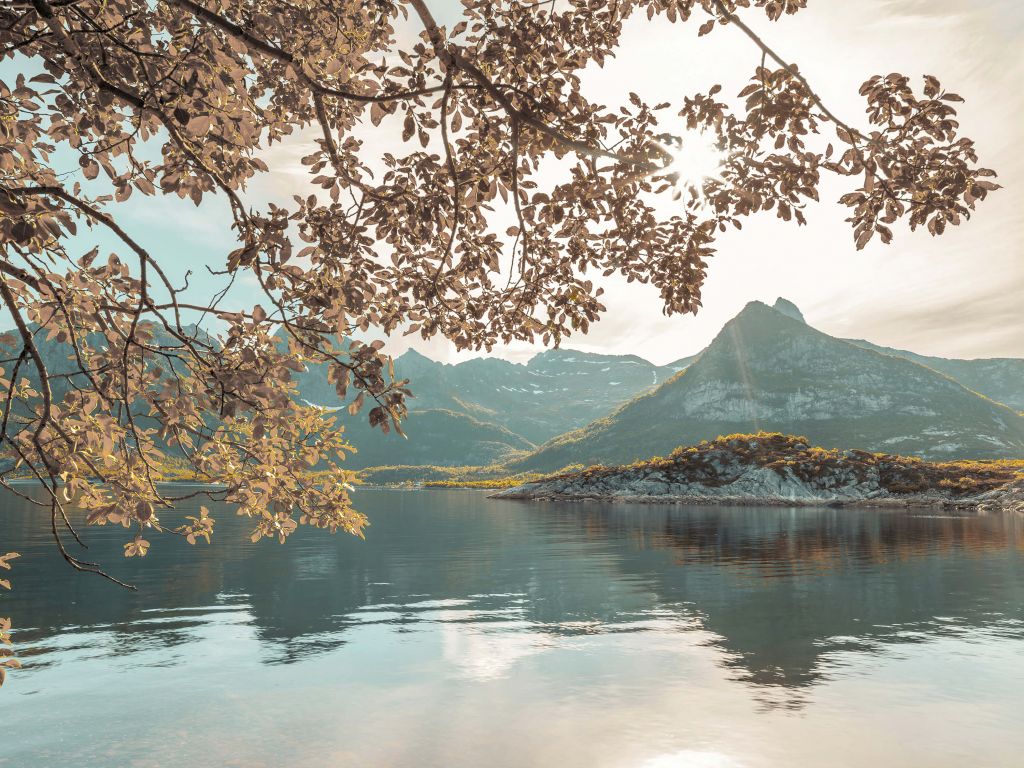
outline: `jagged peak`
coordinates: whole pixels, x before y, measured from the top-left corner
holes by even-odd
[[[410,347],[401,353],[397,359],[416,360],[427,360],[431,362],[436,362],[421,353],[413,347]]]
[[[753,300],[744,305],[743,309],[724,325],[719,335],[732,325],[749,321],[754,321],[759,323],[763,323],[773,318],[778,318],[780,313],[776,312],[773,308],[764,302],[759,300]]]
[[[780,313],[806,324],[806,321],[800,309],[791,301],[783,297],[778,297],[772,307],[774,309]]]
[[[809,328],[798,308],[790,302],[780,298],[773,307],[760,300],[754,300],[747,303],[740,312],[727,322],[718,337],[737,326],[744,327],[755,326],[759,328],[776,327],[780,323],[792,328],[793,321]]]
[[[742,310],[726,323],[710,344],[692,364],[688,370],[697,371],[718,364],[724,360],[740,360],[752,350],[761,350],[797,337],[804,339],[813,337],[823,342],[828,339],[838,343],[844,343],[818,331],[799,318],[780,311],[762,301],[755,300],[747,303]]]
[[[411,372],[420,371],[437,367],[444,367],[444,364],[434,360],[411,347],[395,358],[395,363],[403,372]]]

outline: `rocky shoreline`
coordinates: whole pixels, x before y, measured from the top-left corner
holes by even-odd
[[[882,507],[939,507],[972,510],[1012,510],[1024,512],[1024,462],[927,462],[913,458],[859,451],[838,451],[810,447],[802,437],[763,433],[755,435],[737,435],[675,451],[671,456],[620,467],[592,467],[582,471],[556,475],[493,493],[492,498],[544,501],[591,501],[657,504]]]

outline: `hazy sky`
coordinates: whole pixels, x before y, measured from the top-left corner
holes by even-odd
[[[808,9],[778,23],[757,25],[779,51],[796,60],[831,109],[857,125],[864,108],[856,89],[866,76],[898,70],[909,75],[932,74],[968,99],[960,114],[964,132],[977,140],[982,163],[997,169],[1005,189],[989,198],[971,221],[939,238],[898,229],[895,243],[888,247],[875,242],[860,254],[854,249],[844,209],[832,202],[847,188],[841,183],[828,185],[821,204],[808,209],[809,226],[798,228],[763,216],[721,239],[704,294],[704,309],[697,317],[665,318],[636,291],[615,292],[608,317],[587,342],[596,346],[637,351],[660,362],[679,350],[696,351],[747,301],[785,295],[801,306],[810,323],[834,335],[860,337],[929,354],[956,356],[1024,356],[1024,257],[1020,190],[1024,177],[1020,148],[1024,110],[1024,4],[1013,0],[810,0]],[[690,77],[710,81],[720,76],[727,86],[747,74],[757,55],[738,31],[723,29],[701,41],[699,48],[683,31],[635,25],[627,39],[626,51],[602,87],[634,84],[647,97],[669,96],[677,86],[672,77],[659,79],[655,72],[681,72],[679,83],[688,90]]]
[[[808,9],[774,24],[765,21],[755,26],[781,54],[797,61],[826,104],[856,126],[865,109],[857,88],[869,75],[900,71],[915,77],[928,72],[967,98],[960,115],[965,134],[976,139],[982,163],[997,170],[1005,188],[987,200],[971,221],[939,238],[901,228],[890,247],[874,242],[861,252],[855,251],[844,207],[833,203],[848,187],[841,181],[827,184],[820,204],[808,208],[809,225],[801,228],[762,215],[720,238],[704,292],[704,309],[695,317],[663,317],[654,290],[622,284],[609,292],[609,313],[586,339],[572,339],[567,346],[619,352],[633,351],[659,363],[701,349],[747,301],[785,296],[799,304],[811,324],[833,335],[859,337],[928,354],[971,357],[1024,355],[1024,259],[1021,198],[1024,170],[1020,146],[1024,138],[1024,3],[1013,0],[810,0]],[[726,28],[698,41],[690,28],[637,21],[628,31],[619,60],[590,82],[594,95],[635,90],[650,101],[679,99],[682,94],[720,81],[734,94],[760,57],[740,31]]]
[[[704,307],[697,316],[663,317],[656,290],[619,281],[608,287],[608,313],[587,337],[572,337],[565,346],[589,350],[638,354],[660,363],[700,350],[747,301],[785,296],[799,304],[811,324],[833,335],[858,337],[927,354],[970,357],[1024,356],[1024,259],[1021,198],[1024,170],[1020,147],[1024,139],[1024,2],[1015,0],[810,0],[807,9],[773,24],[751,12],[755,27],[784,56],[796,61],[828,105],[849,123],[863,125],[864,103],[856,90],[867,77],[899,70],[917,79],[925,73],[937,76],[946,87],[965,96],[960,117],[965,134],[977,140],[981,162],[997,170],[1005,189],[987,199],[972,220],[938,238],[900,228],[891,246],[874,242],[861,252],[855,251],[845,209],[834,201],[850,188],[841,180],[827,182],[821,203],[808,208],[809,225],[801,228],[764,215],[744,223],[744,229],[721,236],[704,291]],[[618,59],[587,77],[586,90],[591,97],[614,105],[633,89],[651,103],[663,100],[678,103],[684,95],[720,82],[735,95],[760,61],[759,51],[737,30],[725,28],[698,39],[694,26],[647,22],[644,16],[629,24]],[[534,352],[523,345],[498,352],[520,361]],[[447,357],[447,345],[439,341],[422,349],[436,358]]]
[[[585,337],[574,336],[565,346],[593,351],[638,354],[660,364],[700,350],[747,301],[785,296],[798,304],[811,324],[833,335],[857,337],[926,354],[965,357],[1024,356],[1024,259],[1021,199],[1024,171],[1020,147],[1024,139],[1024,3],[1019,0],[809,0],[808,8],[775,24],[748,12],[752,25],[784,56],[796,62],[831,109],[852,125],[864,125],[859,85],[870,75],[901,71],[917,79],[927,72],[967,99],[960,112],[964,133],[977,141],[982,164],[996,169],[1005,188],[989,198],[971,221],[937,238],[899,228],[893,245],[874,242],[859,254],[854,248],[845,210],[834,201],[851,186],[827,179],[821,203],[807,208],[809,226],[797,227],[764,215],[745,221],[743,230],[721,236],[704,291],[704,309],[695,316],[663,317],[656,290],[619,281],[608,284],[606,317]],[[697,25],[648,22],[642,13],[627,29],[618,59],[586,75],[586,93],[595,100],[614,105],[634,90],[651,103],[666,100],[678,105],[683,96],[721,82],[727,95],[739,92],[761,57],[739,30],[721,27],[705,38],[696,38]],[[135,197],[118,214],[128,230],[181,275],[188,265],[222,265],[227,252],[235,247],[223,203],[209,199],[200,210],[183,201]],[[284,198],[305,189],[305,170],[298,160],[308,149],[302,139],[275,149],[268,158],[274,171],[257,181],[250,190],[253,199]],[[457,360],[446,342],[437,341],[416,346],[436,359]],[[453,0],[430,0],[437,16],[449,21],[461,5]],[[495,352],[518,361],[529,357],[535,350],[521,345]],[[242,283],[234,295],[245,302],[253,286]],[[409,338],[392,339],[396,354],[409,345]],[[260,299],[253,289],[250,305]]]

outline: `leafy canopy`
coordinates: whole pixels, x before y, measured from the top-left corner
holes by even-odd
[[[161,519],[179,498],[158,485],[162,457],[182,459],[217,487],[194,492],[233,502],[256,522],[253,536],[285,539],[298,523],[359,534],[365,520],[349,505],[349,475],[336,464],[349,449],[328,413],[296,401],[291,376],[308,362],[327,363],[337,391],[381,429],[400,428],[408,382],[395,380],[383,343],[340,342],[359,330],[443,335],[462,348],[487,348],[516,339],[552,343],[589,328],[604,308],[590,274],[619,275],[657,287],[667,313],[695,312],[716,234],[762,210],[801,223],[825,173],[848,177],[851,191],[843,197],[858,248],[877,235],[887,243],[899,218],[937,234],[961,222],[995,185],[958,129],[954,105],[962,100],[928,76],[919,92],[899,73],[865,81],[866,127],[845,123],[822,103],[798,69],[753,32],[744,20],[757,13],[775,20],[803,9],[806,0],[553,0],[463,0],[459,23],[440,25],[423,0],[12,0],[0,7],[0,56],[22,73],[0,85],[0,297],[16,328],[3,342],[2,482],[26,470],[46,485],[54,538],[68,562],[80,569],[100,571],[64,546],[78,535],[66,506],[72,498],[94,524],[118,524],[135,532],[125,554],[145,556],[149,532],[169,529]],[[657,106],[625,93],[622,108],[595,103],[583,92],[581,73],[615,54],[624,22],[637,14],[655,24],[688,24],[694,35],[745,33],[761,53],[736,112],[719,100],[720,87]],[[263,293],[258,306],[233,306],[220,295],[199,302],[174,283],[142,239],[119,224],[118,206],[132,196],[228,200],[237,247],[212,267],[226,279],[253,277]],[[307,137],[311,193],[287,206],[253,206],[246,183],[267,170],[265,148],[288,137]],[[719,173],[683,184],[672,158],[683,128],[702,135],[724,158]],[[121,243],[115,254],[76,253],[82,228],[104,229]],[[205,512],[176,529],[191,542],[208,538],[215,522]],[[366,137],[378,134],[404,149],[374,154]],[[217,339],[185,321],[196,317],[220,321]],[[47,342],[67,352],[56,361],[44,353]]]

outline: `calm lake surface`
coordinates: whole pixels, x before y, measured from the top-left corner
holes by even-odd
[[[157,537],[145,561],[120,559],[127,532],[109,527],[89,530],[90,553],[140,588],[135,594],[64,567],[49,540],[48,522],[13,496],[1,496],[0,551],[22,551],[9,575],[15,590],[0,594],[0,615],[11,616],[23,670],[12,672],[0,694],[0,766],[190,766],[555,766],[569,768],[745,768],[793,766],[1024,766],[1024,518],[1010,515],[962,516],[931,512],[537,504],[489,500],[477,492],[359,490],[354,500],[372,518],[366,541],[301,529],[287,545],[247,542],[248,522],[211,504],[218,525],[214,545],[191,547],[174,537]]]

